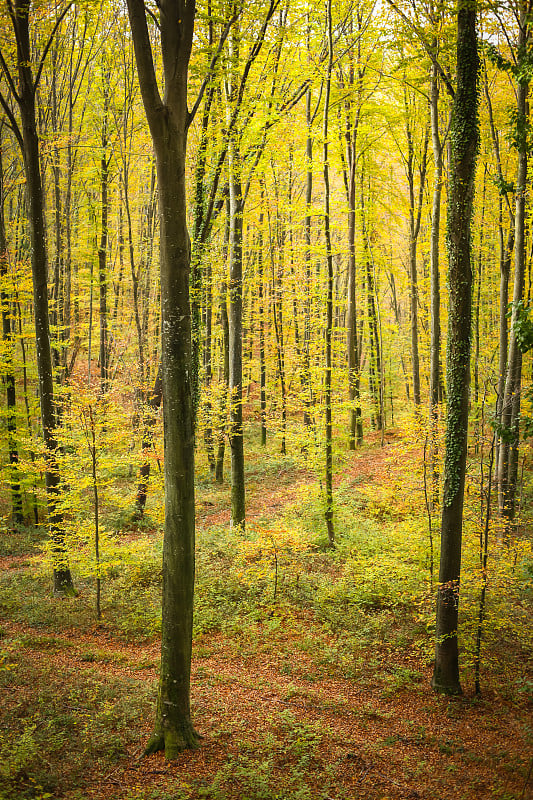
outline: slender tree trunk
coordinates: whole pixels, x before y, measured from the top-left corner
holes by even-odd
[[[510,526],[515,514],[515,499],[518,464],[520,407],[521,399],[522,354],[514,331],[518,310],[518,304],[523,298],[525,278],[525,203],[526,199],[528,147],[527,138],[527,123],[528,117],[527,98],[529,83],[524,76],[517,84],[516,90],[517,102],[517,120],[518,162],[516,184],[515,230],[515,261],[513,303],[508,359],[508,365],[502,407],[501,425],[506,434],[501,440],[499,455],[499,503],[500,511]],[[523,0],[520,4],[520,27],[517,51],[519,59],[524,57],[529,39],[528,3]]]
[[[307,130],[306,143],[306,213],[304,225],[305,248],[304,252],[305,266],[305,285],[304,322],[302,352],[302,380],[304,396],[304,423],[307,429],[312,428],[312,416],[313,396],[311,382],[310,348],[311,334],[311,298],[312,276],[311,247],[312,218],[311,214],[313,183],[313,141],[311,131],[311,110],[312,94],[310,88],[306,95],[306,126]]]
[[[429,394],[430,422],[430,461],[431,483],[431,504],[434,511],[437,506],[439,497],[438,438],[439,415],[440,355],[441,346],[439,251],[440,231],[441,203],[443,180],[443,161],[442,144],[440,139],[438,107],[439,95],[438,79],[436,67],[431,66],[430,103],[432,142],[435,171],[431,224],[430,279],[430,327],[430,389]]]
[[[100,184],[101,198],[100,238],[98,250],[99,310],[99,326],[100,336],[99,349],[100,371],[100,385],[102,394],[106,393],[108,388],[109,372],[108,316],[107,311],[107,255],[108,233],[109,199],[109,167],[107,150],[108,146],[109,77],[109,73],[105,72],[102,77],[103,87],[103,108],[101,138]]]
[[[450,297],[447,360],[447,394],[448,402],[439,581],[436,618],[436,639],[435,662],[432,685],[435,690],[452,694],[462,693],[459,675],[458,642],[458,613],[461,560],[462,526],[468,427],[468,401],[470,378],[470,345],[472,300],[471,223],[478,142],[478,102],[477,79],[479,65],[476,30],[477,2],[470,0],[457,0],[457,85],[454,100],[451,141],[452,145],[447,231]]]
[[[30,0],[14,0],[12,19],[17,45],[19,84],[19,94],[17,100],[20,110],[22,125],[21,141],[26,179],[27,208],[30,232],[37,360],[39,383],[41,416],[45,449],[46,470],[45,475],[49,523],[52,542],[52,551],[54,563],[54,591],[58,593],[73,593],[73,587],[65,541],[62,515],[58,506],[61,483],[57,459],[56,416],[49,321],[47,269],[46,231],[43,192],[35,109],[35,86],[32,73],[32,59],[29,28]]]
[[[370,393],[373,399],[374,411],[372,417],[373,423],[377,429],[381,430],[383,424],[382,415],[382,397],[381,380],[382,376],[380,342],[376,304],[374,280],[369,245],[368,232],[365,211],[364,177],[364,169],[362,169],[360,179],[360,203],[361,225],[363,244],[363,253],[365,269],[365,276],[367,303],[367,312],[369,332],[369,383]]]
[[[264,215],[263,211],[264,201],[264,186],[261,182],[261,192],[260,209],[258,225],[258,251],[257,255],[258,273],[258,305],[259,327],[259,348],[260,370],[260,406],[261,428],[261,446],[265,448],[267,440],[266,409],[266,379],[265,334],[264,282],[263,239],[263,229]]]
[[[347,154],[348,168],[348,184],[347,189],[348,211],[348,246],[349,250],[348,261],[347,314],[346,326],[347,330],[347,352],[349,387],[350,413],[348,449],[353,450],[363,442],[363,431],[360,398],[360,357],[357,320],[356,293],[357,274],[356,269],[356,211],[357,193],[356,180],[357,144],[357,124],[345,133],[348,140]]]
[[[238,143],[234,141],[230,146],[231,175],[230,180],[230,266],[229,291],[229,381],[230,407],[230,434],[232,487],[231,492],[231,517],[233,525],[245,527],[245,489],[242,390],[242,306],[243,278],[242,273],[243,201],[240,174],[240,157]]]
[[[150,461],[147,457],[148,452],[153,445],[153,432],[156,422],[156,412],[160,408],[162,400],[162,366],[160,362],[154,385],[152,391],[147,399],[147,409],[143,409],[143,427],[142,446],[143,460],[139,472],[139,481],[137,490],[136,503],[135,518],[139,519],[143,517],[146,505],[147,497],[147,489],[151,470]]]
[[[285,358],[282,300],[282,290],[284,275],[284,234],[282,230],[282,224],[279,218],[279,203],[277,204],[278,212],[276,222],[276,237],[271,239],[270,248],[272,272],[272,308],[276,347],[277,362],[281,393],[282,421],[282,431],[281,454],[286,455],[286,424],[287,420],[286,397]],[[277,271],[275,264],[275,253],[277,253]]]
[[[227,285],[225,280],[221,288],[220,309],[222,332],[223,368],[223,387],[220,399],[218,431],[218,442],[215,473],[215,479],[217,483],[222,484],[224,480],[225,433],[227,409],[228,390],[230,377],[229,370],[229,322],[227,306]],[[229,228],[227,225],[226,244],[226,253],[229,245]]]
[[[12,326],[11,299],[6,284],[6,279],[8,272],[8,259],[4,210],[4,176],[2,154],[2,145],[3,125],[0,123],[0,282],[2,286],[0,297],[2,320],[2,333],[4,356],[2,368],[3,372],[3,381],[6,393],[6,404],[7,408],[6,419],[8,449],[9,453],[12,517],[14,525],[21,525],[24,521],[22,496],[20,482],[18,445],[17,444],[16,391],[13,358],[14,340]]]
[[[491,95],[489,90],[487,72],[485,68],[484,73],[484,90],[489,120],[489,124],[500,188],[498,225],[500,252],[500,292],[499,343],[499,363],[496,411],[497,435],[495,453],[495,481],[498,491],[500,480],[500,459],[502,439],[498,431],[501,426],[507,368],[508,344],[508,323],[507,319],[508,305],[508,289],[512,257],[515,240],[515,216],[513,212],[507,189],[503,191],[506,184],[503,172],[500,149],[499,136],[494,120]],[[504,240],[503,213],[504,205],[507,210],[509,225],[507,241]],[[504,455],[504,463],[508,462],[508,450]]]
[[[323,159],[324,191],[324,231],[326,248],[327,276],[326,321],[325,400],[326,451],[325,478],[325,517],[329,547],[335,547],[335,540],[333,518],[333,458],[332,435],[333,431],[332,420],[332,347],[333,325],[333,284],[334,280],[332,247],[330,225],[330,193],[328,123],[331,80],[333,57],[332,14],[331,0],[327,0],[326,12],[327,16],[328,60],[324,106],[324,136]]]
[[[507,240],[505,241],[502,221],[501,206],[500,202],[499,228],[500,248],[500,289],[499,312],[499,355],[497,401],[496,406],[496,420],[501,427],[507,368],[508,342],[508,323],[507,319],[509,288],[509,282],[515,233],[514,226],[510,226],[508,233]],[[499,462],[502,438],[498,434],[496,443],[495,458],[496,485],[499,491],[500,474],[499,469]]]
[[[479,368],[480,346],[480,322],[481,300],[481,289],[483,274],[483,251],[485,216],[486,184],[487,165],[485,164],[483,183],[481,211],[481,218],[479,232],[479,243],[477,280],[474,279],[475,295],[474,336],[474,425],[473,431],[475,452],[479,453],[480,421],[481,414],[479,406]]]
[[[427,155],[429,136],[427,126],[425,134],[419,169],[419,179],[418,196],[415,198],[415,156],[412,125],[406,94],[405,99],[406,121],[406,130],[408,149],[406,165],[409,188],[409,269],[411,340],[413,391],[413,397],[416,413],[420,410],[421,399],[420,388],[419,344],[418,323],[418,306],[419,300],[418,293],[417,246],[421,223],[421,217],[427,162]]]

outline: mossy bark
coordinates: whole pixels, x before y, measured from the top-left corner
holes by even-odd
[[[165,80],[164,101],[160,96],[155,74],[145,8],[142,0],[128,0],[128,9],[143,101],[154,145],[159,193],[161,287],[162,367],[165,467],[165,522],[163,551],[162,639],[158,699],[154,733],[147,746],[147,753],[164,748],[167,759],[175,758],[181,750],[196,746],[197,737],[191,721],[190,692],[195,554],[194,442],[193,375],[189,287],[190,265],[190,243],[187,229],[185,171],[187,132],[190,120],[187,108],[187,80],[196,6],[185,0],[161,0],[161,43]]]
[[[447,235],[449,267],[449,317],[447,363],[447,395],[448,401],[439,580],[437,603],[435,663],[432,684],[435,690],[451,694],[462,694],[459,676],[458,637],[458,614],[461,562],[462,528],[468,425],[468,406],[470,375],[470,350],[472,303],[471,228],[476,159],[478,146],[478,101],[477,80],[479,64],[476,28],[476,3],[471,0],[457,0],[457,85],[454,101],[451,135],[452,146]]]

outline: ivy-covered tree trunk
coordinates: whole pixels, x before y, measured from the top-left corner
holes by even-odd
[[[439,580],[436,619],[436,648],[432,687],[438,691],[453,694],[462,693],[459,675],[458,642],[458,611],[461,562],[462,524],[467,449],[472,289],[471,228],[476,158],[478,146],[478,96],[477,87],[479,63],[476,28],[476,0],[457,0],[457,83],[454,100],[451,136],[452,147],[447,229],[447,242],[449,265],[449,317],[447,359],[447,397],[448,401]]]
[[[164,99],[159,95],[144,4],[141,0],[128,0],[128,9],[143,102],[155,149],[159,194],[162,344],[162,374],[165,448],[165,523],[163,549],[162,637],[158,698],[154,732],[147,746],[147,753],[163,749],[167,758],[175,758],[181,750],[196,746],[197,735],[192,725],[190,707],[190,679],[193,615],[195,524],[194,478],[194,422],[192,388],[191,317],[189,295],[190,245],[186,217],[185,166],[187,134],[190,118],[187,107],[188,66],[191,51],[196,3],[186,0],[161,0],[161,44],[165,83]]]

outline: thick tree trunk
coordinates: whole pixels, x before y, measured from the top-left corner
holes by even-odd
[[[447,232],[450,298],[447,358],[447,392],[448,404],[446,438],[445,472],[441,529],[441,548],[436,620],[436,639],[435,662],[432,685],[435,690],[453,694],[462,693],[459,676],[458,641],[458,611],[461,562],[462,525],[468,430],[468,402],[470,378],[470,346],[472,299],[471,224],[478,139],[477,109],[478,105],[477,78],[479,65],[476,29],[476,1],[458,0],[457,23],[457,86],[454,101],[451,142],[452,146]]]
[[[189,119],[187,108],[187,73],[192,44],[195,9],[194,3],[183,0],[161,0],[161,44],[165,78],[165,96],[162,102],[156,80],[145,10],[142,0],[128,0],[128,9],[143,101],[155,149],[159,192],[161,287],[162,373],[165,451],[165,524],[163,550],[162,637],[158,700],[154,733],[147,746],[149,752],[165,748],[166,758],[175,758],[182,749],[197,746],[197,736],[192,725],[190,706],[190,684],[195,556],[194,443],[194,422],[192,388],[191,315],[189,296],[190,243],[187,229],[185,175],[186,144]]]

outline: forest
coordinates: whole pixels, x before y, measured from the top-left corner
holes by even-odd
[[[533,229],[531,223],[529,157],[533,152],[528,86],[533,79],[533,0],[8,0],[0,1],[0,276],[2,331],[0,350],[0,800],[475,800],[526,800],[533,797],[533,511],[533,316]]]

